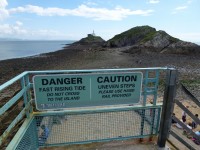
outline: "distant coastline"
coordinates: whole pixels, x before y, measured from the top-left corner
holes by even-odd
[[[67,46],[74,42],[75,41],[67,41],[61,40],[63,41],[51,40],[13,40],[9,39],[11,40],[7,40],[1,41],[0,39],[0,61],[3,60],[16,58],[20,58],[33,56],[42,54],[43,53],[47,53],[63,49],[63,47]]]

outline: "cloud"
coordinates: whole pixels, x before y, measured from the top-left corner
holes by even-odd
[[[17,23],[13,25],[5,24],[0,25],[0,35],[22,35],[27,33],[27,30],[26,30],[22,28],[17,24]]]
[[[186,6],[180,6],[176,7],[172,13],[172,14],[176,14],[185,10],[189,7],[185,5]]]
[[[38,36],[41,39],[66,39],[73,38],[73,35],[68,34],[60,31],[48,29],[30,30],[24,28],[23,23],[19,21],[16,21],[15,24],[9,25],[11,24],[0,24],[0,37],[6,37],[19,38],[19,39],[23,37],[23,39],[38,39]]]
[[[18,21],[16,21],[16,25],[18,26],[22,26],[24,24],[22,22]]]
[[[0,9],[0,20],[2,20],[8,17],[9,15],[8,11],[5,9]]]
[[[47,36],[45,37],[50,36],[56,36],[60,34],[57,30],[41,29],[40,30],[30,31],[30,34],[32,35],[41,36],[39,37],[43,36]]]
[[[38,30],[28,30],[27,34],[23,36],[24,38],[29,39],[38,39],[38,36],[40,39],[53,40],[68,39],[74,39],[74,34],[66,33],[63,32],[63,31],[48,29],[40,29]],[[31,38],[30,36],[31,34]]]
[[[0,3],[0,8],[4,8],[8,5],[7,0],[1,0]]]
[[[192,2],[192,0],[188,0],[187,3],[187,4],[191,4]]]
[[[6,7],[8,4],[6,0],[0,0],[0,21],[8,17],[9,15],[9,13],[7,9],[6,8]]]
[[[161,1],[159,0],[149,0],[149,3],[154,4],[159,3]]]
[[[90,7],[86,5],[83,4],[74,9],[66,9],[54,7],[46,8],[41,7],[32,5],[28,5],[24,7],[19,7],[10,9],[9,12],[12,13],[32,13],[41,16],[76,16],[88,18],[91,18],[95,20],[123,20],[121,19],[128,17],[126,16],[136,15],[147,16],[152,14],[153,10],[147,9],[149,10],[133,10],[127,9],[120,7],[115,7],[114,9],[100,8],[96,8]]]
[[[90,6],[97,6],[97,3],[89,1],[83,3]]]
[[[180,7],[176,7],[175,10],[183,10],[188,8],[188,6],[178,6]]]
[[[176,14],[185,10],[189,7],[192,2],[192,0],[189,0],[185,2],[186,3],[181,6],[176,7],[172,13],[172,14]]]

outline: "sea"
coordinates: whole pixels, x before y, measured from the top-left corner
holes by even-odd
[[[55,51],[60,50],[67,44],[69,44],[75,42],[75,41],[67,41],[62,40],[64,41],[0,41],[0,60],[4,60],[8,59],[26,57],[38,55],[42,53],[46,53]]]

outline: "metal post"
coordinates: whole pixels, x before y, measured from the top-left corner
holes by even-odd
[[[24,105],[22,106],[26,107],[28,103],[27,96],[27,91],[25,91],[23,95],[23,99],[24,103],[23,101]],[[26,88],[26,81],[24,76],[21,80],[21,85],[22,89]],[[29,111],[26,110],[26,117],[29,118],[30,116]]]
[[[28,73],[25,77],[25,83],[27,87],[29,87],[26,92],[27,96],[27,100],[30,104],[31,99],[31,95],[30,92],[31,92],[30,88],[31,90],[30,86],[29,75]],[[33,111],[33,105],[31,104],[29,109],[29,113],[32,113]]]
[[[144,86],[143,101],[143,106],[146,106],[147,94],[147,90],[148,78],[148,74],[149,74],[148,70],[145,70],[145,73]],[[144,109],[142,109],[141,112],[141,118],[142,116],[141,121],[141,126],[140,135],[143,135],[144,129],[145,115],[146,110]],[[143,138],[140,138],[140,142],[144,141],[143,140]]]
[[[171,122],[171,118],[174,107],[175,101],[176,83],[177,73],[178,72],[174,69],[169,69],[168,71],[167,69],[167,74],[165,90],[164,95],[162,110],[160,126],[158,139],[157,143],[160,148],[164,148],[170,131]]]
[[[145,115],[145,109],[142,109],[141,112],[140,116],[141,114],[141,122],[140,135],[143,135],[144,133],[144,129]],[[144,141],[143,140],[143,138],[140,138],[140,142]],[[140,113],[140,112],[139,111],[139,113]]]
[[[155,106],[157,102],[157,93],[158,89],[159,75],[159,70],[155,70],[155,78],[156,80],[154,88],[155,88],[154,92],[153,105]],[[155,122],[153,121],[155,121],[156,109],[152,109],[149,111],[153,111],[151,113],[151,121],[152,125],[151,123],[151,129],[150,133],[151,135],[149,139],[151,142],[153,137],[154,136],[152,136],[154,132],[154,128],[155,130],[156,129],[156,134],[157,132],[157,127],[155,128],[154,126]]]

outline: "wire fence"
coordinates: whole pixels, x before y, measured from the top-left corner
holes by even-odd
[[[17,149],[34,149],[39,146],[46,146],[66,144],[110,140],[129,138],[141,138],[156,134],[157,136],[160,116],[161,106],[157,104],[157,97],[160,78],[160,74],[163,74],[169,68],[130,68],[126,69],[119,69],[77,70],[43,71],[33,71],[25,72],[17,76],[16,77],[0,86],[0,92],[4,92],[7,87],[17,82],[21,82],[21,90],[2,107],[0,109],[0,114],[3,116],[9,108],[17,102],[21,101],[22,96],[23,102],[20,106],[24,108],[17,117],[10,124],[0,137],[0,145],[7,137],[11,131],[22,118],[26,118],[27,121],[33,120],[29,126],[21,126],[26,129],[24,132],[18,132],[8,146],[16,144]],[[42,112],[43,116],[42,116],[39,111],[34,109],[35,107],[33,100],[35,98],[32,91],[34,83],[32,81],[32,77],[35,75],[63,74],[95,73],[103,73],[108,72],[112,73],[127,72],[141,72],[143,75],[141,94],[140,100],[138,104],[132,104],[132,109],[124,110],[126,109],[121,109],[113,111],[111,110],[104,112],[95,112],[82,113],[81,111],[73,114],[69,113],[57,113],[55,114],[46,112]],[[33,115],[35,112],[41,115]],[[147,98],[151,95],[151,99]],[[142,108],[138,108],[139,105]]]
[[[29,127],[23,136],[16,148],[16,150],[36,150],[38,147],[38,139],[37,135],[35,131],[36,128],[35,123],[36,125],[36,120],[34,119],[29,126]]]
[[[50,115],[46,114],[43,116],[36,116],[30,126],[17,148],[18,149],[25,149],[22,145],[26,146],[31,145],[30,147],[34,146],[38,144],[39,147],[68,144],[81,143],[110,140],[120,140],[124,138],[128,139],[131,138],[142,138],[151,135],[156,135],[158,132],[158,121],[160,120],[154,118],[160,118],[160,108],[154,108],[148,109],[142,109],[146,112],[143,114],[138,112],[142,110],[137,111],[132,109],[128,110],[108,111],[107,112],[83,113],[80,112],[75,114],[64,114]],[[34,139],[29,136],[34,134],[34,132],[37,133],[36,142],[34,143],[31,141]],[[153,111],[156,113],[152,115],[151,111]],[[155,121],[151,122],[147,119],[153,120]]]

